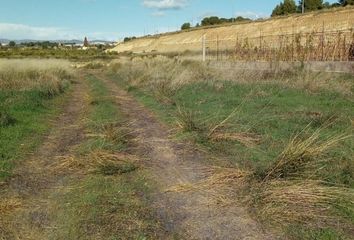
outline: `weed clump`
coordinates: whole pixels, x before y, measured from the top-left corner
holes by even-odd
[[[349,232],[354,230],[352,219],[354,215],[354,190],[347,186],[330,184],[324,181],[322,172],[327,166],[329,162],[327,154],[331,149],[351,136],[343,134],[328,136],[323,133],[324,127],[318,129],[311,133],[308,125],[301,133],[293,137],[274,163],[263,172],[255,174],[256,180],[252,178],[251,185],[252,205],[256,208],[259,216],[265,221],[272,222],[279,226],[286,228],[295,224],[299,224],[311,228],[323,229],[326,228],[338,229]]]
[[[301,138],[301,134],[308,133],[309,131],[308,127],[300,133],[294,136],[274,163],[266,172],[266,176],[264,177],[264,181],[275,179],[285,179],[298,177],[303,174],[309,172],[305,170],[311,170],[311,175],[315,175],[316,171],[320,170],[323,166],[325,159],[323,159],[325,153],[349,136],[342,134],[334,136],[330,136],[325,139],[322,139],[322,128],[320,128],[305,138],[306,139]]]
[[[16,123],[16,119],[11,116],[8,112],[4,111],[0,111],[0,127],[7,127]]]
[[[258,190],[256,205],[260,216],[265,220],[275,223],[279,226],[285,227],[295,223],[320,228],[331,226],[337,229],[339,221],[346,228],[353,230],[353,227],[347,219],[339,217],[341,209],[344,208],[348,216],[353,216],[354,212],[354,190],[338,186],[327,186],[318,181],[305,180],[293,181],[286,181],[274,180],[269,182],[265,185],[261,185]]]
[[[182,130],[186,132],[201,131],[204,129],[203,126],[200,125],[198,120],[197,117],[197,113],[194,111],[193,111],[181,106],[177,106],[176,119],[177,124]]]
[[[138,167],[131,163],[116,164],[110,163],[107,163],[109,164],[99,166],[97,172],[101,174],[110,176],[111,175],[119,175],[132,172],[136,170],[137,168]]]
[[[85,156],[70,156],[62,158],[59,158],[57,163],[53,164],[52,169],[55,171],[67,171],[80,170],[86,173],[100,173],[106,175],[110,175],[121,174],[131,172],[137,169],[136,163],[138,159],[131,155],[123,153],[112,153],[107,151],[101,150],[97,150]]]
[[[22,207],[22,203],[19,199],[13,198],[9,199],[2,199],[0,202],[0,213],[1,215],[5,215],[12,212],[13,211]]]
[[[89,69],[94,70],[101,69],[105,67],[105,64],[101,62],[90,62],[85,65],[84,66],[85,69]]]

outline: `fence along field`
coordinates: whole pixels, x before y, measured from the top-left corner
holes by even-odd
[[[267,61],[354,61],[354,28],[336,31],[325,31],[325,25],[322,31],[315,31],[308,33],[296,33],[276,35],[265,35],[260,31],[259,37],[250,38],[244,37],[237,37],[232,45],[232,39],[219,39],[217,35],[215,39],[206,39],[207,57],[210,60],[223,60],[250,61],[254,60]]]

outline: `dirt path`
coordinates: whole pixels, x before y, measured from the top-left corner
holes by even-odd
[[[52,129],[45,139],[44,144],[17,168],[13,176],[6,185],[0,188],[1,195],[7,204],[10,211],[2,215],[0,221],[0,239],[31,239],[35,240],[44,239],[48,239],[47,234],[53,229],[55,225],[52,221],[52,217],[55,213],[52,209],[53,197],[60,189],[66,187],[70,179],[79,177],[62,173],[56,173],[51,170],[51,165],[61,157],[68,156],[76,145],[80,143],[84,137],[82,120],[85,109],[85,95],[87,92],[87,86],[81,81],[73,84],[73,91],[70,98],[62,113],[54,122]]]
[[[147,157],[146,165],[150,167],[154,181],[158,182],[161,191],[154,193],[154,206],[162,223],[167,230],[169,236],[176,234],[177,238],[195,239],[274,239],[274,237],[265,233],[257,222],[251,219],[244,207],[235,204],[227,205],[219,204],[214,195],[202,190],[187,191],[183,192],[164,190],[183,184],[193,184],[198,182],[207,178],[208,167],[204,155],[196,150],[190,144],[177,143],[170,138],[168,133],[169,129],[158,121],[154,115],[135,100],[126,92],[110,81],[100,75],[98,76],[111,90],[112,94],[116,96],[116,100],[119,105],[121,110],[132,120],[131,127],[135,130],[137,149],[134,150],[143,157]],[[221,200],[225,193],[220,190],[218,194]]]
[[[119,107],[131,121],[131,127],[135,130],[136,146],[132,151],[147,160],[143,163],[151,170],[151,178],[158,183],[159,188],[153,195],[153,206],[166,231],[166,235],[160,238],[189,239],[275,239],[263,231],[258,223],[251,219],[244,208],[236,204],[228,205],[220,204],[219,199],[222,199],[225,189],[221,190],[216,194],[221,197],[217,200],[214,195],[201,189],[180,192],[167,190],[182,184],[193,184],[206,179],[210,173],[205,155],[197,150],[187,143],[179,143],[169,138],[169,129],[158,121],[152,113],[141,105],[126,92],[110,81],[101,76],[97,76],[109,87]],[[52,129],[45,139],[44,144],[18,167],[13,177],[7,184],[0,187],[0,194],[8,205],[9,211],[0,215],[0,239],[50,239],[51,234],[55,231],[56,225],[54,221],[56,212],[55,205],[55,196],[62,194],[63,189],[69,188],[73,180],[79,180],[81,176],[77,173],[53,172],[51,168],[53,163],[61,157],[72,156],[76,146],[84,140],[84,127],[83,120],[87,103],[84,98],[89,88],[81,80],[74,88],[70,102],[65,107],[61,115],[54,121]]]

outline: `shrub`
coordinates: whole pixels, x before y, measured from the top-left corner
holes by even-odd
[[[186,30],[191,28],[191,24],[189,23],[185,23],[181,26],[181,30]]]

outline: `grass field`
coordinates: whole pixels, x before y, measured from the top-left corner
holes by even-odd
[[[155,58],[148,60],[137,59],[130,62],[111,64],[109,76],[126,89],[148,107],[155,111],[160,118],[178,130],[176,134],[177,138],[192,140],[201,147],[220,157],[226,157],[234,167],[253,172],[247,181],[245,193],[251,209],[255,210],[255,214],[273,227],[282,229],[295,239],[349,239],[354,227],[354,167],[353,151],[354,147],[353,130],[354,109],[353,105],[354,83],[352,76],[344,74],[330,74],[306,72],[301,69],[285,72],[242,72],[230,74],[211,70],[199,63],[188,61],[177,62],[173,60]]]
[[[36,171],[26,172],[34,175],[17,187],[7,189],[6,183],[0,186],[6,200],[0,201],[0,212],[6,212],[6,221],[0,220],[0,237],[12,231],[14,235],[26,233],[23,229],[32,229],[30,240],[42,235],[52,239],[93,239],[158,239],[165,235],[178,240],[181,232],[166,231],[163,220],[156,217],[156,208],[154,195],[176,190],[176,196],[183,195],[183,187],[195,192],[227,187],[238,194],[219,196],[225,203],[246,205],[250,215],[261,222],[275,234],[292,239],[319,240],[350,239],[354,230],[354,121],[354,80],[352,74],[308,72],[301,67],[285,71],[277,69],[268,71],[220,70],[199,62],[161,57],[135,58],[108,62],[92,61],[81,65],[82,69],[73,69],[70,62],[62,60],[0,60],[0,182],[11,182],[11,174],[30,153],[34,153],[27,166],[36,167]],[[205,169],[209,163],[216,175],[192,184],[171,186],[168,190],[160,187],[161,179],[153,177],[163,164],[152,157],[157,153],[165,161],[188,161],[172,149],[184,147],[174,142],[187,144],[194,151],[200,151],[208,157],[199,163]],[[46,213],[34,227],[32,218],[39,210]],[[55,125],[56,131],[49,133],[59,113],[66,122]],[[57,154],[50,159],[39,151],[36,163],[36,148]],[[180,166],[163,166],[173,174],[177,170],[188,171]],[[167,128],[173,139],[161,137]],[[32,211],[32,205],[39,199],[45,199]],[[135,99],[152,112],[152,116],[144,116],[150,112],[136,103]],[[43,148],[43,138],[48,135],[49,144]],[[31,193],[18,196],[18,188]],[[32,185],[45,189],[38,194]],[[130,94],[121,96],[119,89],[124,89]],[[168,126],[154,121],[154,115]],[[13,226],[25,226],[19,233]],[[9,224],[8,219],[17,220],[15,224]],[[72,104],[68,111],[65,104]],[[166,148],[166,142],[174,147]],[[14,202],[14,210],[9,216]],[[191,171],[200,171],[199,167]]]
[[[64,104],[65,99],[59,96],[65,94],[66,90],[69,90],[71,80],[74,78],[69,62],[65,61],[45,60],[1,60],[0,63],[0,180],[10,175],[13,168],[18,160],[35,148],[41,141],[41,137],[49,128],[50,124],[50,120],[60,112],[60,106]]]

